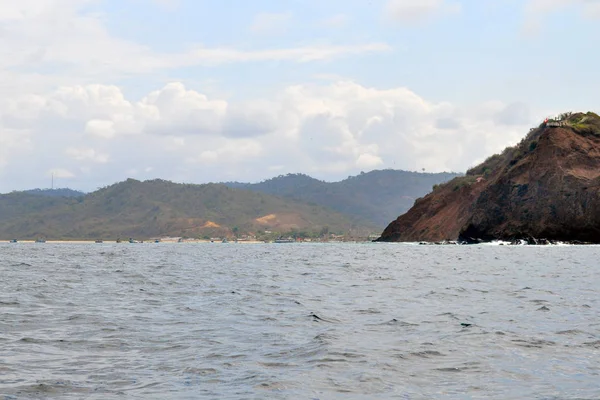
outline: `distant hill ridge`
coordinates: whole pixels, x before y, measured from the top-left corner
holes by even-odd
[[[454,173],[423,173],[393,170],[377,170],[350,177],[338,182],[325,182],[303,174],[286,174],[257,183],[232,182],[203,184],[180,184],[158,179],[143,182],[133,179],[117,183],[88,194],[70,189],[36,189],[0,195],[0,237],[7,238],[75,238],[90,239],[108,237],[150,237],[164,235],[199,237],[272,231],[281,232],[297,231],[312,232],[322,231],[342,233],[350,232],[379,233],[387,222],[408,210],[417,198],[429,192],[433,186],[462,175]]]
[[[351,176],[339,182],[325,182],[303,174],[292,174],[282,175],[257,183],[224,182],[227,186],[280,196],[320,205],[326,207],[370,221],[383,229],[389,222],[407,211],[413,205],[415,200],[429,193],[434,185],[440,184],[465,174],[448,172],[436,173],[423,173],[389,169],[361,173],[356,176]]]
[[[67,188],[47,189],[37,189],[26,190],[22,192],[25,193],[49,197],[80,197],[86,194],[83,192]]]
[[[40,195],[43,191],[34,194],[27,192],[16,192],[0,195],[0,237],[6,239],[16,238],[23,239],[47,238],[52,239],[81,239],[176,236],[191,237],[231,236],[269,231],[285,233],[290,232],[313,234],[320,232],[330,232],[368,236],[371,232],[377,232],[377,227],[365,221],[318,206],[241,189],[233,189],[221,184],[180,184],[158,179],[144,182],[128,179],[80,197],[61,197]]]

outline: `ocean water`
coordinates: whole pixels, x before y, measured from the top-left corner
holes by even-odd
[[[0,244],[0,399],[529,399],[600,399],[600,246],[426,246],[391,244],[86,244],[16,244]]]

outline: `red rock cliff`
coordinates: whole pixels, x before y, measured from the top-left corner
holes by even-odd
[[[578,241],[600,243],[600,117],[593,113],[564,114],[561,123],[543,124],[532,132],[517,146],[508,148],[501,154],[493,156],[480,165],[468,171],[466,176],[455,179],[434,189],[432,193],[417,201],[409,211],[391,223],[384,231],[379,241],[423,241],[460,240],[471,241],[500,239],[507,240],[535,238],[562,241]]]

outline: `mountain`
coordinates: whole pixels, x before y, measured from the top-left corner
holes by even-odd
[[[274,231],[284,233],[292,231],[316,234],[322,232],[352,233],[365,236],[377,229],[373,225],[319,206],[241,189],[235,189],[219,184],[194,185],[174,183],[162,180],[140,182],[130,179],[83,196],[71,197],[42,196],[25,192],[15,192],[0,196],[0,237],[7,238],[32,239],[42,237],[50,239],[81,239],[171,236],[199,237],[215,235],[226,235]]]
[[[416,201],[414,206],[405,214],[400,216],[385,229],[378,241],[422,241],[461,240],[472,242],[496,240],[526,240],[533,244],[540,240],[600,243],[600,161],[600,117],[593,112],[583,113],[566,113],[553,120],[546,121],[533,130],[516,146],[508,148],[468,171],[466,175],[439,186],[430,194]]]
[[[282,175],[256,184],[235,182],[226,182],[225,185],[236,188],[241,188],[257,192],[275,195],[320,205],[370,222],[382,228],[388,224],[390,220],[407,211],[413,204],[416,198],[420,197],[431,191],[432,186],[445,182],[460,175],[455,173],[421,173],[387,169],[389,170],[377,170],[350,177],[339,182],[324,182],[303,174],[294,174]]]

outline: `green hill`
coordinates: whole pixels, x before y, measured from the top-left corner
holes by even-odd
[[[5,238],[31,239],[43,237],[49,239],[143,238],[167,236],[200,237],[218,235],[222,236],[269,231],[285,233],[292,231],[304,231],[308,234],[316,234],[322,231],[367,235],[378,230],[376,226],[322,207],[242,189],[231,188],[220,184],[193,185],[189,184],[178,184],[162,180],[140,182],[130,179],[79,197],[42,196],[25,192],[15,192],[0,196],[0,237]]]
[[[41,196],[50,197],[80,197],[85,195],[85,193],[80,191],[73,190],[68,188],[46,189],[41,189],[33,189],[24,191],[24,193],[32,194]]]
[[[383,229],[389,222],[410,209],[413,205],[415,200],[429,193],[434,185],[446,182],[463,174],[449,173],[421,173],[387,169],[389,170],[377,170],[350,177],[339,182],[324,182],[302,174],[291,174],[279,176],[256,184],[233,182],[224,183],[230,187],[242,188],[262,193],[270,194],[320,205],[370,222]]]

